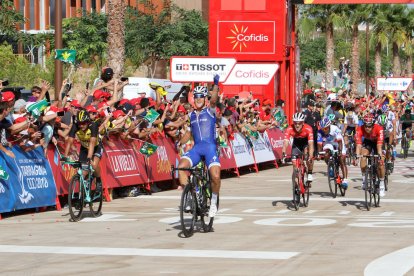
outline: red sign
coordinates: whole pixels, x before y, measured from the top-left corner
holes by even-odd
[[[146,183],[148,180],[145,164],[143,156],[139,152],[139,147],[133,143],[125,143],[113,137],[109,140],[105,146],[104,153],[100,162],[102,179],[104,183],[104,186],[109,188],[133,185]]]
[[[220,160],[221,170],[232,169],[236,168],[237,166],[233,152],[232,148],[229,146],[225,148],[224,147],[220,147]]]
[[[149,164],[148,169],[148,176],[152,182],[159,181],[170,180],[172,179],[171,170],[171,165],[177,166],[179,159],[179,157],[175,149],[174,144],[168,139],[163,137],[159,137],[155,139],[152,139],[152,143],[158,146],[157,151],[152,155],[148,159]]]
[[[284,133],[278,128],[272,128],[266,130],[264,135],[265,139],[267,139],[271,146],[273,150],[273,152],[277,160],[283,159],[282,158],[282,151],[284,140]],[[286,153],[289,155],[291,152],[291,146],[290,144],[286,150]]]
[[[305,0],[303,4],[407,4],[414,3],[414,0]]]
[[[217,53],[222,54],[238,53],[249,54],[271,54],[275,53],[275,21],[217,21]]]

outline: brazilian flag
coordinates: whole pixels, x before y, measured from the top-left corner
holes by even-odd
[[[147,156],[148,157],[155,153],[158,147],[158,146],[155,145],[147,142],[145,142],[140,149],[140,153],[141,153]]]
[[[76,56],[76,50],[64,49],[56,49],[55,52],[55,59],[57,59],[64,62],[73,64],[74,62],[75,64]]]

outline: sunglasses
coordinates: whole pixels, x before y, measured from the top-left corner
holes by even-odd
[[[203,95],[194,95],[195,100],[196,99],[205,98],[205,96]]]
[[[365,128],[373,128],[373,125],[365,125]]]
[[[303,125],[305,123],[303,122],[294,122],[294,125]]]

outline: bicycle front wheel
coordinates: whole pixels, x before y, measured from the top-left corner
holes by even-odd
[[[83,187],[81,184],[80,176],[77,174],[73,176],[69,185],[68,198],[68,202],[70,215],[73,222],[74,221],[75,222],[81,220],[84,204],[84,192]]]
[[[93,217],[97,217],[102,215],[101,211],[102,207],[103,199],[103,192],[102,183],[98,183],[96,179],[97,178],[94,178],[91,184],[90,191],[91,200],[89,204],[90,210]]]
[[[334,199],[336,196],[336,182],[335,175],[336,175],[333,162],[329,160],[327,170],[328,178],[328,182],[330,191]]]
[[[372,195],[371,191],[372,187],[372,176],[370,172],[370,169],[367,169],[365,173],[365,177],[366,181],[365,186],[365,205],[368,211],[369,211],[372,203]]]
[[[375,174],[372,180],[373,185],[372,194],[374,202],[374,206],[377,207],[379,207],[380,198],[379,193],[379,181]]]
[[[304,188],[305,190],[303,195],[302,193],[302,198],[304,207],[308,207],[309,201],[310,191],[309,182],[305,182],[307,183],[304,183]]]
[[[214,220],[214,217],[209,217],[208,214],[210,208],[212,192],[211,187],[211,183],[207,182],[203,188],[203,205],[204,206],[200,207],[201,211],[200,215],[202,227],[205,233],[206,232],[210,232],[212,229],[213,224]],[[217,196],[217,208],[219,208],[219,196]]]
[[[292,184],[293,200],[292,200],[295,210],[297,210],[299,209],[300,199],[300,192],[299,188],[300,182],[300,174],[298,170],[299,169],[295,169],[292,175]]]
[[[189,237],[192,236],[197,216],[196,196],[191,184],[187,184],[184,189],[182,193],[181,199],[180,214],[180,222],[182,227],[182,231],[185,237]]]

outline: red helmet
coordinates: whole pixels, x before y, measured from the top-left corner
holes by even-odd
[[[363,117],[363,122],[365,126],[372,126],[374,123],[374,119],[372,115],[373,114],[368,114]]]

